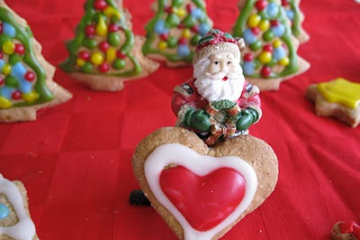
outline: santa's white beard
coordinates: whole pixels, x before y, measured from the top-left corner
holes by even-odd
[[[242,92],[245,79],[240,69],[239,73],[230,73],[226,68],[225,71],[215,74],[205,73],[196,80],[194,84],[197,89],[198,93],[205,99],[209,102],[224,100],[229,100],[234,102],[238,100]],[[224,77],[228,77],[226,81],[223,80]]]

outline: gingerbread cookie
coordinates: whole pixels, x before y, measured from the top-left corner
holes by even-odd
[[[237,223],[247,215],[261,205],[274,189],[278,176],[278,161],[272,149],[263,141],[249,135],[228,139],[213,148],[209,148],[196,134],[186,129],[174,127],[169,127],[157,130],[143,139],[136,149],[132,162],[135,175],[142,189],[154,208],[162,217],[180,239],[188,240],[192,239],[207,240],[215,240],[221,237]]]
[[[279,0],[247,0],[240,6],[242,6],[240,15],[233,29],[233,33],[234,37],[242,37],[245,41],[246,47],[242,52],[242,65],[246,79],[251,83],[257,86],[262,90],[278,90],[282,81],[289,79],[306,71],[311,66],[307,62],[297,55],[297,51],[299,43],[292,35],[290,25],[285,12],[281,5]]]
[[[19,181],[10,181],[6,179],[0,174],[0,240],[40,240],[36,234],[35,226],[33,222],[30,217],[28,204],[27,193],[25,188],[23,184]]]
[[[0,46],[2,51],[0,55],[0,122],[10,122],[35,120],[37,110],[48,108],[67,101],[73,96],[70,93],[57,84],[52,79],[56,69],[46,61],[41,54],[41,45],[34,39],[31,31],[25,20],[21,18],[8,7],[3,0],[0,0],[0,24],[1,28],[0,37]]]
[[[306,93],[306,97],[310,100],[315,102],[315,110],[317,115],[321,116],[332,117],[336,117],[342,121],[348,124],[354,128],[360,123],[360,83],[351,82],[343,78],[338,78],[334,80],[329,82],[310,85],[307,89]]]
[[[76,30],[76,35],[74,39],[66,43],[70,55],[61,66],[63,70],[79,81],[88,85],[91,89],[99,91],[121,91],[124,87],[124,81],[144,77],[158,69],[159,64],[144,57],[141,51],[141,47],[146,39],[134,35],[129,24],[130,20],[129,13],[120,8],[121,1],[107,0],[87,0],[84,6],[85,14]]]
[[[212,22],[207,15],[205,1],[201,0],[187,0],[181,1],[171,0],[157,0],[157,4],[155,8],[156,16],[146,25],[146,41],[143,47],[143,53],[152,58],[165,61],[166,65],[172,67],[191,65],[192,60],[195,48],[200,38],[206,34],[212,27]]]
[[[360,240],[360,226],[353,221],[351,222],[339,222],[335,224],[332,230],[332,240]]]

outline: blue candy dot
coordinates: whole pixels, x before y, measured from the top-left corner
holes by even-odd
[[[3,33],[4,33],[10,37],[13,38],[16,36],[16,29],[11,25],[9,23],[3,22]]]
[[[243,38],[244,36],[244,40],[246,44],[251,44],[257,40],[257,38],[253,33],[251,30],[252,29],[247,29],[244,31]]]
[[[282,24],[279,25],[275,27],[272,27],[271,30],[274,34],[275,36],[280,37],[285,33],[285,26]]]
[[[279,5],[275,4],[277,3],[271,2],[266,8],[265,10],[267,14],[270,18],[273,18],[277,16],[278,15],[280,8],[279,10]]]
[[[189,45],[180,44],[179,46],[178,44],[177,51],[177,55],[181,57],[184,57],[190,54],[190,50],[188,46]]]
[[[165,34],[169,32],[169,30],[167,27],[166,29],[165,22],[164,20],[158,20],[155,24],[154,29],[157,34]]]
[[[253,74],[255,70],[255,66],[254,62],[244,62],[243,67],[244,75],[251,75]]]
[[[11,96],[12,94],[15,90],[15,89],[4,86],[5,87],[0,88],[0,95],[5,98],[9,100],[11,100]]]
[[[288,19],[292,21],[294,19],[294,15],[295,15],[293,11],[291,9],[287,9],[289,10],[286,10],[286,14],[288,18]]]
[[[204,36],[210,29],[210,28],[209,24],[205,23],[201,23],[200,25],[199,23],[199,27],[198,31],[201,36]]]
[[[4,219],[8,216],[10,212],[8,207],[3,204],[0,204],[0,219]]]
[[[203,11],[199,8],[194,8],[191,12],[192,17],[194,17],[196,19],[201,19],[203,16]]]
[[[286,56],[286,52],[284,48],[282,47],[278,47],[274,49],[272,55],[273,59],[277,61],[285,57]]]

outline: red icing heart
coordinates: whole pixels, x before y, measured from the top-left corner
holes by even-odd
[[[172,203],[181,213],[192,227],[199,231],[206,231],[215,227],[230,215],[242,201],[245,193],[246,183],[242,175],[234,169],[228,168],[220,168],[204,176],[199,176],[181,166],[163,170],[160,177],[160,185],[164,193]]]

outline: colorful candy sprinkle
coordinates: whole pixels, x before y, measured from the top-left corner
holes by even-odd
[[[32,102],[38,99],[39,98],[39,94],[33,91],[28,93],[23,93],[22,96],[23,99],[28,102]]]
[[[31,71],[27,71],[24,77],[25,79],[26,80],[30,82],[34,81],[35,79],[35,74]]]
[[[15,45],[14,43],[10,41],[6,41],[2,46],[2,50],[8,55],[9,55],[13,54],[15,49]]]
[[[259,24],[261,20],[261,17],[260,16],[256,14],[253,14],[249,17],[248,24],[251,28],[257,27]]]
[[[271,62],[272,58],[271,52],[267,51],[264,51],[260,53],[259,58],[260,62],[263,64],[265,64]]]
[[[103,57],[102,53],[98,52],[94,52],[91,56],[91,62],[96,66],[97,66],[101,65],[104,61],[104,55]]]

